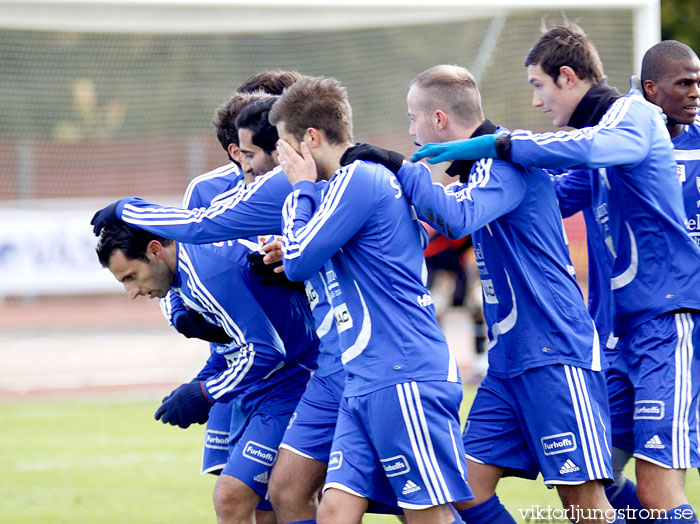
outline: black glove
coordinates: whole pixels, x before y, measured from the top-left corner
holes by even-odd
[[[176,425],[184,429],[194,423],[203,424],[207,422],[209,416],[209,412],[213,404],[208,398],[204,392],[202,381],[195,381],[181,385],[175,389],[171,394],[164,398],[163,402],[154,415],[155,420],[160,420],[171,425]]]
[[[369,144],[363,143],[359,143],[354,146],[347,149],[341,158],[340,162],[342,166],[348,165],[356,160],[363,160],[378,163],[384,166],[395,174],[396,174],[401,167],[404,161],[404,156],[397,152]]]
[[[248,253],[247,256],[250,266],[252,272],[261,278],[262,284],[269,286],[279,286],[298,291],[304,291],[305,287],[303,282],[298,282],[290,281],[283,272],[279,273],[274,272],[274,268],[278,267],[282,265],[282,260],[271,264],[266,264],[263,262],[264,254],[258,253]]]
[[[228,344],[233,340],[223,328],[209,322],[199,313],[190,309],[185,312],[176,315],[173,319],[174,326],[178,332],[189,338],[196,338],[218,344]]]
[[[96,236],[100,236],[102,230],[106,225],[119,223],[121,221],[117,215],[117,206],[120,201],[118,200],[97,211],[92,218],[91,223],[93,227],[93,232]]]

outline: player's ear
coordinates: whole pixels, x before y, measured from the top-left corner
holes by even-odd
[[[148,244],[146,250],[146,256],[150,262],[152,259],[153,261],[162,260],[164,257],[164,252],[163,245],[159,241],[155,240],[151,240]]]
[[[273,150],[270,154],[271,157],[274,164],[275,165],[279,165],[279,154],[277,150]]]
[[[437,109],[434,114],[434,118],[435,124],[438,130],[443,130],[447,127],[448,118],[447,114],[443,110]]]
[[[643,91],[644,96],[648,98],[652,102],[654,101],[658,93],[658,87],[656,83],[652,80],[645,80],[642,85]]]
[[[240,149],[238,145],[234,143],[230,143],[228,146],[228,152],[230,156],[234,161],[239,163],[240,165],[241,158]]]
[[[569,66],[560,66],[559,73],[562,80],[562,85],[559,87],[568,87],[570,88],[576,85],[577,81],[579,80],[578,76],[574,70]]]
[[[310,148],[315,148],[320,146],[322,139],[321,133],[318,129],[310,127],[306,130],[304,138]]]

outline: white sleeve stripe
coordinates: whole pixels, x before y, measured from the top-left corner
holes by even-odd
[[[583,128],[571,132],[563,131],[540,133],[534,133],[530,131],[522,130],[516,130],[511,135],[511,140],[528,140],[542,146],[555,142],[562,142],[586,140],[592,139],[594,135],[602,129],[616,127],[626,115],[632,101],[631,97],[625,97],[618,100],[613,104],[604,117],[596,126]]]
[[[226,376],[226,380],[222,383],[214,388],[210,388],[210,392],[215,399],[221,398],[225,394],[234,389],[243,379],[247,374],[253,365],[255,353],[254,350],[246,353],[246,358],[239,357],[235,367],[230,368],[224,373]]]
[[[214,218],[226,211],[235,207],[239,202],[248,200],[262,185],[281,169],[276,169],[260,177],[246,190],[240,191],[225,199],[218,202],[207,209],[197,209],[193,210],[170,207],[155,207],[142,208],[129,204],[125,205],[122,212],[122,218],[126,223],[146,225],[175,225],[201,222],[207,218]]]
[[[192,193],[195,187],[200,183],[216,178],[227,176],[232,173],[236,176],[239,174],[239,168],[233,163],[223,166],[204,174],[198,176],[191,181],[187,188],[180,207],[189,208],[190,201]]]
[[[298,234],[294,239],[297,243],[288,245],[287,249],[292,251],[293,255],[288,257],[291,258],[299,256],[314,238],[336,209],[345,191],[354,171],[354,164],[353,168],[339,174],[329,186],[329,191],[324,197],[321,205],[309,222],[308,224],[299,229]],[[297,250],[300,252],[294,255],[293,250]]]
[[[219,398],[225,394],[233,390],[245,377],[253,365],[255,352],[250,352],[248,358],[245,363],[245,367],[239,371],[236,375],[230,375],[229,378],[232,379],[228,381],[226,386],[218,392],[215,396],[215,398]]]
[[[206,308],[224,322],[226,330],[234,339],[237,345],[242,345],[246,344],[245,336],[241,330],[229,315],[227,311],[220,305],[206,287],[202,283],[195,271],[189,256],[184,249],[180,248],[179,251],[181,268],[190,276],[188,285],[192,291],[199,299]]]

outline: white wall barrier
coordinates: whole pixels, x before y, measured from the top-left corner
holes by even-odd
[[[96,239],[92,232],[90,220],[95,211],[107,203],[103,201],[87,200],[64,200],[23,203],[17,202],[0,204],[0,300],[5,297],[32,297],[42,295],[113,293],[123,292],[123,288],[106,269],[102,268],[95,253]]]

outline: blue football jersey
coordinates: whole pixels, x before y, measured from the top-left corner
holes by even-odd
[[[607,191],[605,187],[599,187],[600,179],[598,172],[589,170],[577,170],[554,176],[553,181],[562,214],[566,218],[582,210],[586,228],[588,259],[588,310],[594,321],[602,344],[607,347],[615,347],[617,340],[612,331],[612,293],[609,285],[613,270],[612,241],[607,209]],[[594,206],[592,201],[593,187],[597,188],[596,193],[598,200]]]
[[[250,247],[256,248],[257,244],[241,240],[205,245],[190,245],[181,243],[177,245],[178,258],[173,287],[181,297],[186,306],[195,310],[226,330],[233,340],[225,355],[231,366],[205,381],[205,389],[210,398],[218,402],[226,402],[239,395],[254,401],[262,393],[279,386],[279,376],[315,367],[318,343],[305,299],[301,293],[284,288],[266,286],[250,271],[246,257]]]
[[[323,189],[309,181],[296,183],[286,202],[284,210],[284,270],[292,280],[308,280],[330,260],[331,268],[325,267],[326,284],[336,323],[343,365],[348,373],[344,396],[356,396],[407,381],[443,380],[454,382],[459,380],[456,363],[437,322],[431,296],[425,284],[427,274],[423,254],[427,235],[414,216],[398,182],[392,173],[378,164],[357,161],[338,170]]]
[[[683,197],[686,215],[686,228],[696,244],[700,245],[700,123],[691,125],[686,125],[680,134],[672,139],[679,177],[683,190]]]
[[[484,314],[489,330],[489,374],[504,378],[517,376],[529,369],[545,365],[566,364],[599,371],[602,367],[599,343],[593,322],[585,307],[569,255],[555,193],[549,175],[540,169],[526,169],[500,160],[484,159],[473,163],[467,183],[456,182],[446,187],[433,182],[429,169],[423,164],[404,164],[398,174],[401,184],[420,217],[451,239],[471,234],[482,287]]]
[[[204,207],[207,208],[245,188],[245,184],[243,174],[240,169],[234,162],[228,164],[196,177],[190,182],[183,197],[181,205],[182,209],[195,209]]]
[[[639,94],[633,91],[613,103],[597,125],[572,131],[540,134],[519,130],[512,132],[510,147],[512,161],[525,166],[537,166],[554,169],[596,169],[599,177],[599,188],[605,188],[608,195],[606,208],[610,234],[610,247],[614,261],[611,281],[614,334],[619,336],[642,323],[661,314],[684,308],[700,310],[700,250],[685,229],[685,213],[671,141],[658,107],[648,102]],[[593,187],[592,199],[595,204],[601,200]]]
[[[184,209],[195,209],[203,207],[207,208],[222,199],[228,198],[237,192],[243,190],[245,186],[243,174],[234,162],[225,165],[196,177],[189,183],[180,206]],[[176,293],[169,292],[167,296],[160,300],[161,309],[170,326],[174,328],[174,318],[185,313],[186,309]]]

